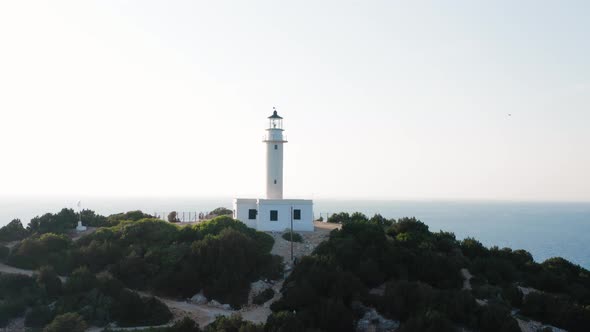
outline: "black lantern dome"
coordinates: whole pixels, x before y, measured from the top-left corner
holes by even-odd
[[[269,121],[269,129],[277,129],[282,130],[282,122],[283,118],[280,116],[278,114],[275,107],[273,107],[273,113],[272,115],[268,117]]]

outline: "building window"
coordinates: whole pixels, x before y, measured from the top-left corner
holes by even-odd
[[[275,151],[276,150],[278,149],[278,145],[275,144],[274,147]]]
[[[248,214],[248,218],[249,220],[253,220],[256,219],[257,214],[257,210],[255,209],[249,209]]]
[[[271,210],[270,213],[270,221],[278,221],[278,210]]]
[[[301,220],[301,210],[299,209],[294,209],[293,212],[293,219],[296,220]]]

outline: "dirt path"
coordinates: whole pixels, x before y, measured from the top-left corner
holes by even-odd
[[[461,273],[462,275],[464,280],[463,285],[463,289],[466,290],[472,290],[472,287],[470,281],[473,277],[469,270],[465,268],[463,268],[461,269]]]
[[[31,270],[22,269],[14,267],[1,263],[0,264],[0,273],[16,274],[20,274],[29,276],[33,276],[33,274],[37,271]],[[59,275],[60,280],[64,282],[66,281],[66,277],[60,276]]]
[[[0,263],[0,272],[3,273],[16,274],[20,274],[24,275],[31,276],[33,275],[35,271],[31,270],[27,270],[14,267],[6,265],[2,263]]]

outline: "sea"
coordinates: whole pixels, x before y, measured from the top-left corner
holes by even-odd
[[[322,216],[325,220],[328,215],[339,212],[361,212],[370,217],[377,213],[387,218],[415,217],[428,225],[431,231],[443,230],[454,233],[458,239],[474,237],[485,245],[528,250],[537,262],[541,262],[552,257],[561,257],[590,270],[590,203],[570,202],[515,202],[493,201],[420,201],[398,200],[342,200],[314,199],[314,213],[316,218]],[[105,215],[133,210],[141,210],[147,213],[165,216],[171,211],[177,211],[181,217],[184,211],[187,219],[201,212],[205,213],[217,207],[231,208],[231,198],[150,197],[125,198],[85,197],[81,198],[61,197],[0,197],[0,227],[18,217],[25,225],[34,217],[49,212],[56,213],[64,207],[78,209],[78,200],[83,209],[90,209],[100,214]]]

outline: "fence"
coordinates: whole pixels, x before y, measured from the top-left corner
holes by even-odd
[[[179,222],[198,222],[209,218],[208,214],[204,212],[187,212],[169,211],[164,212],[154,212],[154,217],[165,221],[169,221],[169,216],[171,212],[176,212],[176,220]]]

